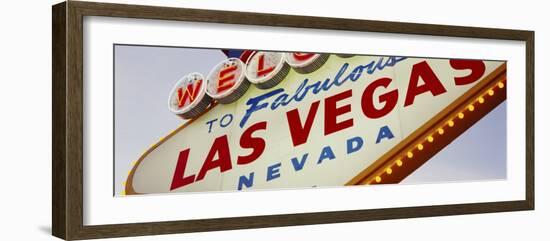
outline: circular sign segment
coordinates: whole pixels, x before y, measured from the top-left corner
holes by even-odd
[[[199,73],[190,73],[177,81],[170,94],[168,102],[168,108],[174,113],[185,119],[190,119],[195,117],[204,112],[211,102],[211,97],[206,94],[206,84],[203,75]]]
[[[326,54],[308,53],[295,52],[293,53],[286,53],[285,56],[286,62],[297,72],[303,74],[310,73],[315,71],[321,67],[328,59],[330,55]]]
[[[284,55],[283,53],[273,52],[266,52],[260,51],[257,52],[249,58],[246,69],[246,73],[247,79],[261,89],[266,89],[274,87],[278,84],[286,77],[290,70],[290,66],[285,62]]]
[[[245,72],[245,65],[239,58],[229,58],[221,62],[214,67],[207,77],[207,83],[206,92],[213,98],[223,104],[234,102],[245,93],[250,85],[250,82],[246,79]]]

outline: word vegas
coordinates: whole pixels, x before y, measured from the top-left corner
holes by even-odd
[[[251,83],[262,89],[269,89],[274,87],[284,79],[288,73],[287,64],[301,74],[315,71],[328,57],[318,54],[257,52],[248,59],[247,64],[236,58],[230,58],[217,65],[207,77],[206,84],[201,74],[193,73],[181,79],[172,90],[169,105],[170,110],[184,118],[194,118],[204,112],[214,99],[221,104],[231,103],[241,97]],[[285,112],[289,135],[292,141],[290,148],[299,146],[307,143],[314,121],[319,118],[323,121],[323,135],[328,136],[354,126],[354,118],[344,119],[344,114],[352,112],[352,104],[346,104],[354,94],[361,94],[361,102],[353,108],[358,108],[364,118],[373,119],[383,118],[397,106],[399,94],[398,89],[388,89],[393,80],[387,76],[373,80],[357,93],[358,89],[350,88],[299,108],[307,108],[306,114],[300,115],[298,108]],[[219,136],[214,139],[198,173],[193,174],[185,173],[191,148],[186,148],[179,153],[171,184],[170,191],[203,180],[209,172],[223,173],[231,170],[235,167],[252,163],[261,157],[267,147],[264,138],[257,135],[266,131],[269,126],[267,121],[260,121],[249,126],[243,131],[239,139],[240,148],[250,150],[249,154],[232,158],[227,134]],[[351,68],[348,63],[343,64],[335,77],[311,83],[309,79],[304,79],[294,93],[286,93],[284,88],[279,88],[249,99],[246,103],[248,107],[239,125],[242,129],[252,113],[265,109],[275,111],[281,106],[287,105],[293,101],[300,102],[309,94],[317,95],[334,87],[339,87],[349,81],[356,82],[363,73],[370,74],[388,67],[392,67],[406,58],[402,57],[382,57],[377,61]],[[426,94],[437,96],[448,92],[426,60],[413,64],[410,74],[405,96],[404,107],[413,105],[417,95]],[[470,70],[469,74],[454,77],[454,84],[458,86],[470,84],[479,80],[485,74],[485,63],[480,60],[458,60],[449,60],[449,65],[456,70]],[[364,143],[363,138],[355,136],[346,140],[345,148],[348,155],[362,148]],[[282,164],[279,162],[267,167],[266,181],[271,181],[281,177],[279,170]],[[254,182],[254,172],[239,177],[237,190],[252,187]],[[320,165],[324,160],[336,158],[331,146],[324,146],[315,162]],[[308,158],[307,152],[290,160],[295,172],[301,171]],[[393,134],[388,126],[381,126],[375,141],[376,145],[385,139],[393,139]],[[385,90],[380,95],[373,94],[379,89]],[[325,113],[323,117],[318,117],[317,112]],[[311,65],[318,66],[311,69]]]

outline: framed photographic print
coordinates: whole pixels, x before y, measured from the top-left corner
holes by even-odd
[[[531,31],[252,13],[72,1],[53,5],[53,201],[53,235],[67,240],[329,223],[526,210],[534,210],[534,35]]]

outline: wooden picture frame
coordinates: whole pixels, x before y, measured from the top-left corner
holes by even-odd
[[[68,1],[53,6],[52,23],[53,28],[52,53],[53,110],[52,117],[52,232],[54,236],[68,240],[179,233],[316,224],[436,216],[528,210],[534,210],[534,31],[529,31],[393,22],[315,17],[205,10],[73,1]],[[87,226],[83,224],[83,59],[83,16],[103,16],[119,18],[137,18],[196,22],[219,23],[335,30],[423,35],[521,41],[525,42],[526,113],[525,200],[467,204],[341,211],[209,219]]]

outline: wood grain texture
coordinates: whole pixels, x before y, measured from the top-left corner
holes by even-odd
[[[529,210],[534,209],[534,32],[531,31],[424,24],[330,18],[221,11],[100,3],[71,1],[53,6],[52,15],[53,38],[52,45],[52,78],[53,96],[52,129],[52,233],[56,236],[68,240],[191,232],[300,225],[419,217]],[[84,16],[104,16],[126,18],[137,18],[270,26],[293,27],[319,29],[377,32],[492,39],[518,40],[526,43],[527,118],[526,141],[526,199],[516,201],[381,209],[261,216],[128,224],[83,226],[83,53],[82,29]]]
[[[83,227],[83,31],[82,26],[83,16],[77,5],[68,2],[66,14],[67,14],[67,63],[66,67],[67,75],[66,87],[67,89],[66,95],[67,101],[66,108],[66,147],[66,156],[67,160],[66,164],[67,172],[67,194],[69,197],[67,200],[67,239],[77,239]]]
[[[66,53],[65,49],[66,43],[66,24],[65,17],[66,3],[60,3],[52,7],[52,211],[52,234],[61,238],[66,238],[66,187],[66,163],[65,155],[66,151],[65,138],[66,131],[65,112],[66,98],[65,100],[66,86],[66,74],[65,70],[66,62]]]
[[[529,205],[530,209],[534,209],[535,205],[535,162],[534,158],[535,152],[535,85],[534,77],[535,69],[535,33],[531,31],[526,34],[524,41],[526,42],[526,111],[525,115],[526,123],[526,186],[526,201]]]

